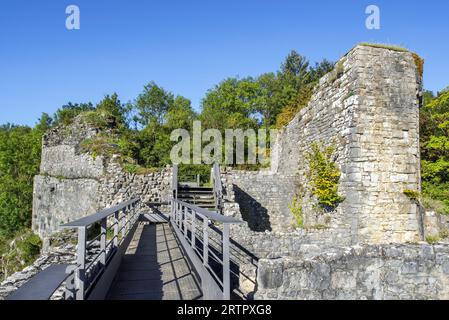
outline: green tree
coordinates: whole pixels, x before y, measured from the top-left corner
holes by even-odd
[[[309,61],[303,56],[298,53],[293,49],[288,55],[285,60],[281,65],[281,69],[279,74],[281,82],[285,86],[290,86],[296,90],[298,90],[303,84],[310,83],[312,79],[309,67],[310,65]]]
[[[191,101],[181,96],[177,96],[174,100],[172,104],[165,115],[165,119],[164,123],[165,128],[170,131],[179,128],[186,129],[190,131],[192,128],[193,121],[197,118],[197,114],[194,111],[191,105]]]
[[[420,138],[422,165],[423,191],[424,196],[434,201],[424,200],[429,204],[435,205],[435,209],[441,213],[449,214],[449,115],[449,91],[443,91],[435,98],[431,92],[426,92],[424,96],[424,105],[420,111]]]
[[[92,111],[96,110],[92,103],[88,103],[74,104],[70,102],[68,104],[63,106],[57,110],[54,116],[54,125],[58,125],[60,124],[64,125],[68,125],[72,123],[74,118],[83,112]]]
[[[115,93],[111,95],[106,95],[102,101],[100,101],[96,108],[96,112],[101,116],[109,118],[110,124],[113,128],[122,129],[127,126],[126,119],[126,114],[127,110],[125,106],[120,101],[117,94]]]
[[[31,220],[33,189],[33,181],[34,177],[39,171],[41,151],[41,144],[42,136],[51,124],[51,119],[47,114],[43,114],[39,122],[34,129],[24,126],[4,125],[0,127],[0,232],[5,236],[11,236],[23,228],[30,226]]]
[[[162,124],[166,113],[169,109],[172,104],[173,104],[174,98],[173,94],[164,90],[163,88],[158,86],[155,82],[151,82],[145,86],[143,91],[136,100],[135,105],[137,112],[135,117],[138,122],[144,127],[149,125],[153,122],[156,122],[158,124]]]
[[[228,128],[239,128],[243,129],[250,128],[256,128],[258,123],[254,116],[258,107],[257,103],[259,100],[258,92],[259,86],[252,78],[239,79],[235,78],[228,78],[212,89],[208,91],[202,102],[202,112],[200,116],[205,128],[213,128],[223,131]]]

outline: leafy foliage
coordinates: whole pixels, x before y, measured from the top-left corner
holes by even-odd
[[[420,139],[422,163],[423,195],[426,203],[430,209],[434,209],[443,214],[449,214],[449,139],[449,92],[443,91],[435,97],[431,92],[426,92],[424,96],[424,106],[420,111],[420,124],[421,134]]]
[[[76,117],[80,114],[84,112],[90,111],[94,111],[95,109],[92,103],[73,104],[69,102],[68,104],[63,106],[57,110],[53,118],[54,119],[53,124],[56,125],[70,125]]]
[[[292,201],[292,203],[288,205],[288,206],[294,217],[296,221],[298,229],[299,228],[304,228],[304,217],[302,205],[302,200],[299,196],[295,196]]]
[[[338,186],[341,173],[333,158],[335,150],[335,146],[324,146],[323,143],[315,142],[311,144],[310,151],[306,153],[306,158],[308,162],[309,168],[307,176],[312,192],[313,196],[315,196],[318,202],[319,206],[327,211],[331,211],[340,203],[345,199],[338,195]]]
[[[44,114],[41,119],[38,125],[33,129],[23,126],[5,125],[0,127],[0,234],[11,236],[19,229],[30,226],[31,218],[33,190],[33,178],[39,172],[41,149],[41,141],[43,133],[48,129],[49,121],[48,115]]]

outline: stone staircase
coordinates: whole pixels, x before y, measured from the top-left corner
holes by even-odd
[[[214,195],[213,188],[205,187],[180,186],[179,186],[178,191],[178,198],[179,200],[187,203],[192,204],[211,211],[215,211],[216,207]]]

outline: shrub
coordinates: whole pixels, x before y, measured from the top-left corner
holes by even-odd
[[[119,147],[116,142],[118,142],[114,138],[108,137],[104,135],[98,135],[93,138],[87,139],[81,142],[81,150],[84,152],[90,152],[95,159],[98,156],[110,156],[115,153],[119,154]]]
[[[17,244],[17,246],[21,252],[21,256],[23,260],[27,264],[28,264],[32,263],[39,254],[42,246],[42,242],[39,236],[35,234],[28,234],[22,241]]]
[[[449,184],[445,183],[439,184],[426,181],[422,181],[423,190],[422,201],[423,206],[427,209],[433,210],[438,213],[445,215],[449,215]]]
[[[441,241],[441,239],[439,235],[433,236],[430,235],[426,236],[426,242],[430,244],[434,244],[437,243]]]
[[[292,203],[288,205],[289,208],[295,218],[297,225],[297,227],[302,228],[304,228],[304,219],[302,205],[302,200],[299,196],[295,196],[292,201]]]
[[[308,172],[306,174],[313,195],[317,200],[320,207],[327,211],[332,211],[340,203],[345,199],[338,195],[338,187],[341,173],[333,158],[335,150],[334,146],[325,147],[322,143],[315,142],[310,146],[310,151],[306,153],[306,158],[308,162],[309,168]]]

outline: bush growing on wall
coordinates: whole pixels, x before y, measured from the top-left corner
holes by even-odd
[[[302,204],[302,200],[300,196],[295,196],[292,201],[292,203],[288,205],[290,210],[295,218],[297,225],[298,228],[303,228],[304,226],[304,220]]]
[[[306,153],[306,158],[308,162],[309,168],[307,175],[308,182],[311,189],[312,194],[317,200],[319,206],[326,211],[332,211],[335,207],[345,199],[338,195],[338,187],[341,173],[334,160],[335,146],[324,146],[323,143],[315,142],[311,144],[310,151]]]

